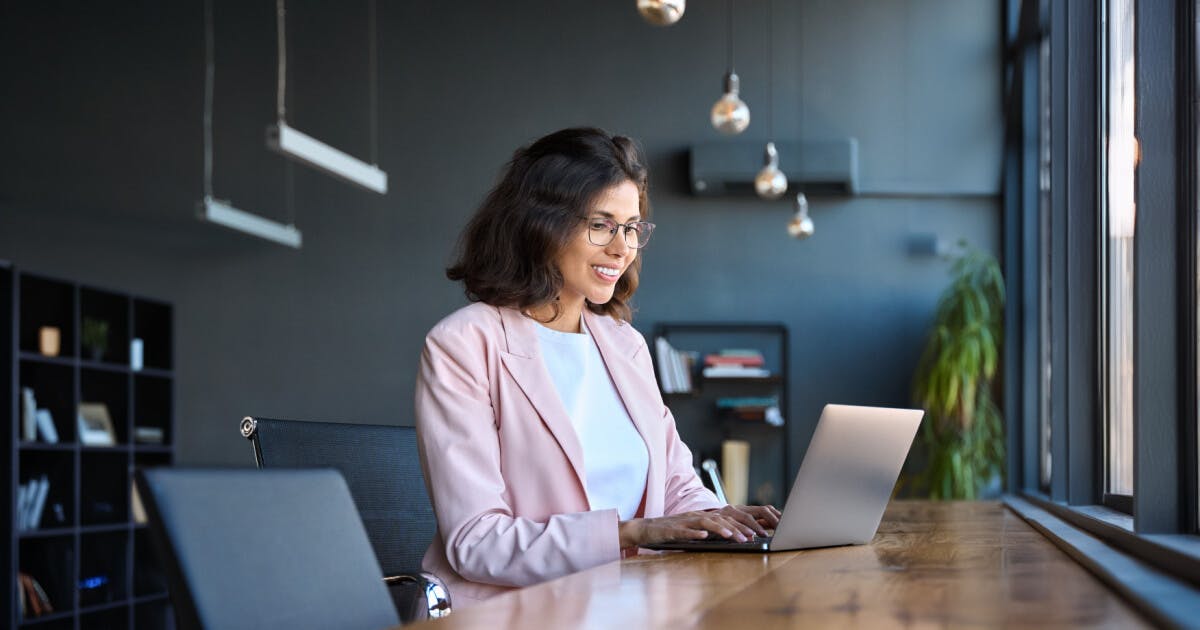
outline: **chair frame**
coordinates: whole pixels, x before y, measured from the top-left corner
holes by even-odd
[[[422,594],[429,619],[447,616],[452,612],[452,601],[448,589],[438,577],[428,572],[418,572],[384,576],[383,580],[390,590],[415,585]],[[240,423],[240,434],[252,443],[257,467],[262,470],[265,466],[258,433],[258,419],[251,416],[245,416]]]

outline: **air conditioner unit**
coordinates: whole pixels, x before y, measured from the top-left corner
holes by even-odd
[[[776,142],[779,158],[779,167],[787,177],[789,184],[788,193],[804,192],[810,195],[853,195],[858,193],[858,146],[855,137],[828,141]],[[762,169],[765,142],[729,141],[696,144],[690,148],[690,186],[693,194],[699,196],[731,196],[754,195],[754,177]]]

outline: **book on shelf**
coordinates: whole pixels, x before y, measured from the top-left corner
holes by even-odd
[[[34,618],[53,613],[54,609],[47,594],[41,584],[29,574],[24,572],[18,572],[18,579],[20,587],[20,605],[22,619]]]
[[[38,409],[35,414],[38,432],[41,436],[42,440],[47,443],[58,443],[59,439],[53,417],[49,409]]]
[[[746,356],[729,356],[717,354],[705,355],[705,366],[723,366],[730,365],[735,366],[760,367],[764,365],[765,361],[762,355]]]
[[[764,368],[765,360],[761,352],[753,349],[724,349],[717,352],[705,355],[703,375],[707,378],[763,377],[770,376],[770,372]]]
[[[674,349],[664,337],[657,337],[655,341],[658,364],[660,387],[664,393],[684,393],[692,391],[691,366],[696,359],[695,353],[685,352]]]
[[[741,365],[716,365],[705,367],[702,373],[705,378],[762,378],[769,377],[771,374],[769,370],[759,367],[749,367]]]
[[[131,513],[134,523],[139,524],[143,524],[147,523],[147,516],[135,482],[131,484],[131,491],[130,495],[131,505]]]
[[[22,387],[22,425],[21,438],[25,441],[32,441],[36,440],[36,414],[37,410],[35,394],[32,388],[28,387]]]
[[[27,531],[35,529],[39,526],[48,495],[49,483],[47,475],[42,475],[18,486],[17,501],[17,523],[19,531]]]

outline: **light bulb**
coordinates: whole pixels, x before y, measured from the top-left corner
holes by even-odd
[[[796,213],[788,224],[787,228],[789,235],[799,240],[803,240],[813,235],[815,228],[814,223],[808,215],[808,205],[806,197],[803,193],[798,193],[795,202]]]
[[[673,24],[683,17],[686,5],[686,0],[638,0],[637,5],[639,12],[646,21],[657,26],[668,26]]]
[[[767,142],[764,154],[764,168],[760,170],[755,179],[755,189],[758,196],[764,199],[773,200],[780,198],[787,190],[788,182],[784,173],[778,169],[778,153],[773,142]]]
[[[737,74],[731,71],[725,75],[724,82],[725,92],[722,96],[714,105],[711,111],[711,123],[716,130],[724,134],[731,135],[739,134],[747,128],[750,122],[750,115],[749,108],[739,97],[739,80]]]

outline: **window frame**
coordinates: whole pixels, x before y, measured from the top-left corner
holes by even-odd
[[[1095,3],[1074,3],[1067,0],[1008,0],[1003,8],[1007,118],[1004,167],[1004,270],[1010,286],[1005,329],[1005,408],[1008,419],[1008,490],[1107,543],[1180,579],[1200,585],[1200,414],[1196,394],[1200,383],[1200,177],[1200,106],[1196,99],[1200,61],[1200,0],[1178,0],[1172,3],[1136,2],[1135,16],[1136,129],[1142,152],[1135,183],[1138,225],[1135,233],[1134,344],[1134,495],[1109,501],[1129,514],[1105,506],[1104,358],[1106,329],[1101,315],[1105,229],[1099,213],[1103,182],[1104,25]],[[1044,35],[1051,38],[1051,197],[1049,277],[1052,284],[1049,305],[1039,303],[1038,231],[1036,151],[1030,151],[1028,125],[1038,122],[1029,110],[1039,81],[1028,59]],[[1036,317],[1045,308],[1050,318],[1050,388],[1052,473],[1048,488],[1040,484],[1038,421],[1041,352]]]

